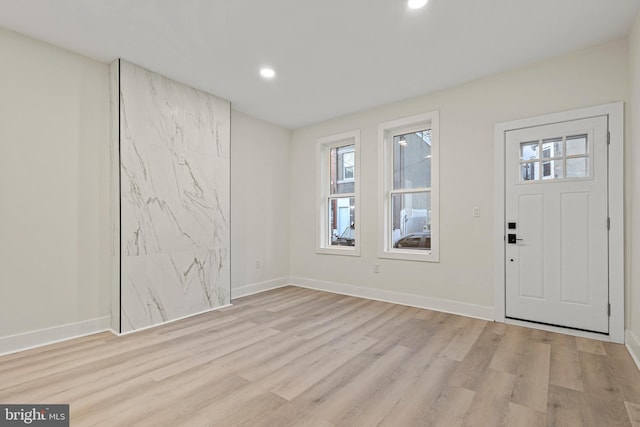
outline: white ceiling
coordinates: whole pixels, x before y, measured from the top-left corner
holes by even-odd
[[[0,26],[8,28],[108,63],[119,57],[231,101],[234,109],[289,128],[296,128],[353,112],[430,92],[521,65],[625,36],[640,6],[640,0],[431,0],[423,10],[408,10],[404,0],[0,0]],[[266,82],[258,75],[259,67],[266,64],[273,66],[277,72],[276,80]]]

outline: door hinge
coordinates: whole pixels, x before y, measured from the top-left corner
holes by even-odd
[[[608,307],[608,315],[610,318],[611,314],[611,305],[609,302]]]
[[[607,135],[607,144],[610,144],[611,142],[610,133],[608,130]]]
[[[609,216],[607,219],[607,229],[610,230],[611,225],[611,221]]]

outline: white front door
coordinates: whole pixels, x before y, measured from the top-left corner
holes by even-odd
[[[514,130],[506,132],[505,165],[505,227],[506,317],[603,333],[609,333],[608,236],[608,148],[607,144],[608,124],[607,116],[597,117]]]

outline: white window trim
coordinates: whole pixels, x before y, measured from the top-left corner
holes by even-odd
[[[316,202],[317,206],[316,231],[316,253],[322,254],[356,256],[360,256],[360,212],[361,208],[360,201],[360,129],[317,139],[316,150]],[[328,161],[330,149],[346,145],[354,145],[354,179],[339,181],[339,183],[355,181],[354,188],[355,210],[354,217],[355,227],[354,231],[355,241],[355,246],[350,247],[342,246],[332,246],[328,240],[328,206],[327,202],[330,188],[328,184],[330,179]]]
[[[434,111],[426,113],[381,123],[378,127],[378,137],[379,141],[378,148],[379,170],[382,174],[381,179],[381,191],[379,191],[379,212],[380,228],[378,250],[378,257],[381,258],[431,262],[439,262],[439,129],[439,111]],[[431,196],[431,251],[423,251],[404,249],[397,249],[392,247],[390,208],[390,197],[393,179],[393,160],[392,156],[393,136],[399,132],[405,133],[422,130],[426,128],[431,129]]]

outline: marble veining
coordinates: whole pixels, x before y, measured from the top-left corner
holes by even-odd
[[[228,304],[230,296],[230,262],[229,257],[230,235],[229,216],[230,208],[230,106],[228,102],[176,82],[124,61],[120,61],[120,150],[121,196],[122,332],[132,330]]]

